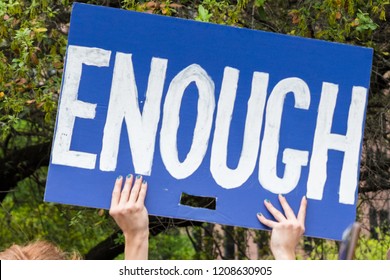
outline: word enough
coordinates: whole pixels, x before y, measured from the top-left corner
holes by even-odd
[[[218,103],[216,105],[214,81],[200,65],[192,64],[179,72],[170,82],[163,106],[160,145],[161,157],[167,171],[176,179],[185,179],[197,170],[205,157],[212,131],[213,117],[216,108],[215,127],[211,149],[210,172],[219,186],[226,189],[238,188],[244,184],[259,163],[258,179],[262,187],[275,194],[285,194],[291,192],[297,185],[300,179],[302,167],[309,165],[309,174],[307,184],[307,198],[322,200],[327,174],[328,150],[342,151],[344,155],[339,188],[339,203],[354,204],[357,184],[358,163],[367,93],[366,87],[353,86],[345,135],[331,133],[333,119],[339,87],[337,84],[323,82],[310,161],[308,151],[287,148],[282,151],[285,168],[283,176],[279,177],[276,172],[282,114],[286,95],[292,93],[294,97],[296,109],[305,110],[309,109],[311,99],[310,90],[305,81],[295,76],[281,80],[274,86],[267,100],[269,74],[264,72],[253,72],[250,98],[248,99],[242,150],[237,166],[234,170],[227,166],[229,132],[237,90],[240,70],[225,66]],[[160,119],[160,111],[168,63],[167,59],[152,57],[145,101],[141,115],[132,60],[132,54],[116,52],[106,121],[104,127],[99,166],[100,171],[116,171],[117,161],[122,124],[126,123],[129,144],[135,172],[144,175],[151,175],[157,130]],[[70,150],[75,118],[95,119],[97,105],[78,100],[79,87],[82,76],[82,65],[101,67],[108,67],[112,52],[106,49],[69,45],[63,83],[61,103],[59,110],[52,154],[52,163],[56,164],[88,169],[96,169],[97,154]],[[191,147],[184,161],[178,159],[177,136],[180,120],[180,109],[185,89],[194,82],[198,90],[197,114]],[[265,119],[263,139],[260,146],[260,138],[263,122],[263,114]]]

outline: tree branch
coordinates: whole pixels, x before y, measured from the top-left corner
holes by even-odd
[[[20,149],[16,149],[10,152],[8,151],[6,156],[0,159],[0,203],[4,199],[8,192],[15,188],[18,182],[26,178],[32,174],[39,168],[43,166],[47,166],[49,163],[51,144],[50,142],[42,143],[24,147]]]
[[[98,244],[94,247],[85,255],[85,259],[88,260],[111,260],[118,256],[120,254],[124,252],[124,244],[118,244],[115,240],[120,232],[119,230],[118,230],[103,241]]]

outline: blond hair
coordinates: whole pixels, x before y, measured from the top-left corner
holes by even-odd
[[[4,251],[0,253],[0,260],[55,260],[80,259],[77,253],[68,254],[64,252],[52,243],[45,241],[36,241],[28,244],[24,246],[17,245],[13,245]]]

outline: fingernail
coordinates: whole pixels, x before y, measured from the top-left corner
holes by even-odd
[[[122,178],[122,176],[120,174],[117,178],[117,180],[123,179]]]
[[[140,179],[141,177],[141,175],[137,175],[136,178],[136,179]]]
[[[260,213],[257,213],[258,216],[263,216],[262,213],[258,212]]]
[[[144,184],[148,183],[147,182],[145,179],[141,182]]]
[[[129,180],[132,176],[132,174],[128,174],[127,177]]]
[[[270,203],[270,200],[269,199],[265,199],[265,202]]]
[[[284,197],[284,195],[282,194],[278,194],[282,197]]]

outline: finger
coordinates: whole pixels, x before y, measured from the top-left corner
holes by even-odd
[[[111,203],[110,208],[118,204],[120,200],[121,193],[122,179],[123,179],[122,176],[118,176],[115,182],[112,194]]]
[[[282,207],[284,211],[284,215],[285,215],[287,219],[296,219],[296,217],[293,211],[289,205],[286,199],[283,195],[280,194],[278,197]]]
[[[269,227],[270,228],[274,228],[277,224],[277,223],[266,218],[260,213],[258,213],[257,216],[258,220],[263,224]]]
[[[307,199],[304,195],[301,201],[300,208],[297,217],[298,220],[301,225],[305,225],[306,212],[307,208]]]
[[[129,199],[131,190],[131,188],[133,181],[133,176],[132,174],[128,174],[126,177],[126,181],[125,181],[123,189],[122,189],[120,202],[121,204],[125,204]]]
[[[147,185],[148,187],[146,180],[143,180],[142,185],[141,183],[141,188],[139,192],[138,198],[136,203],[140,205],[140,206],[144,206],[144,203],[147,191]]]
[[[278,210],[274,207],[268,199],[267,198],[264,202],[265,205],[268,210],[278,222],[285,221],[286,219],[284,215]]]
[[[131,191],[129,202],[134,203],[137,201],[139,194],[142,182],[142,177],[141,175],[137,175],[135,182]]]

